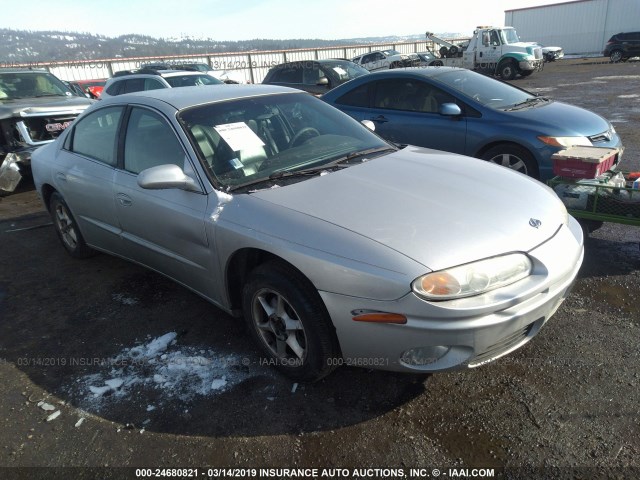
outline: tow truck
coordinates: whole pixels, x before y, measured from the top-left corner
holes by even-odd
[[[526,76],[530,75],[535,71],[542,70],[544,63],[542,50],[540,46],[529,43],[521,42],[514,27],[503,27],[477,26],[467,45],[456,45],[440,38],[430,32],[426,32],[426,39],[440,46],[438,51],[439,57],[432,61],[429,65],[458,67],[481,71],[489,71],[505,80],[513,80],[517,75]]]

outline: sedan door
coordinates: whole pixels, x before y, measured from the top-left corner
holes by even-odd
[[[115,179],[114,194],[127,257],[160,272],[212,299],[215,283],[212,279],[214,260],[213,250],[206,233],[204,219],[207,209],[208,198],[206,194],[178,189],[165,189],[151,190],[140,187],[137,181],[139,173],[151,167],[168,164],[176,164],[195,180],[198,181],[184,148],[175,131],[164,117],[154,110],[134,106],[131,110],[126,127],[122,161]]]
[[[438,88],[420,80],[408,78],[396,78],[369,82],[336,99],[336,106],[358,120],[372,120],[375,125],[375,132],[389,141],[400,144],[408,144],[458,153],[464,153],[466,146],[467,120],[463,115],[455,116],[443,115],[439,113],[444,103],[457,103],[454,97]]]
[[[52,167],[55,187],[66,201],[88,245],[115,253],[121,253],[122,244],[120,236],[121,232],[113,196],[113,182],[116,170],[116,151],[118,130],[125,107],[113,106],[97,110],[77,120],[58,154],[56,164]]]

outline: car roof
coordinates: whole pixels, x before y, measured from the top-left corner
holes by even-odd
[[[327,58],[325,59],[319,59],[299,60],[295,60],[286,62],[276,65],[271,68],[284,68],[290,66],[298,65],[303,64],[312,64],[316,63],[321,64],[342,63],[346,62],[353,63],[350,59],[342,58]]]
[[[417,75],[427,77],[433,77],[443,73],[454,71],[470,71],[470,70],[457,67],[433,66],[429,66],[425,67],[409,67],[378,71],[371,72],[370,75],[366,76],[369,80],[373,79],[377,76],[387,76],[391,77],[398,76],[413,76]]]
[[[178,110],[197,105],[216,102],[253,97],[272,94],[294,93],[309,95],[308,93],[292,88],[259,84],[253,85],[231,84],[222,84],[220,85],[198,86],[149,90],[124,94],[101,100],[102,105],[113,103],[137,103],[144,99],[158,99],[172,106]]]

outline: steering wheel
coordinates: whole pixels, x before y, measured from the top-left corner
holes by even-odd
[[[289,142],[289,148],[296,146],[298,142],[299,143],[304,143],[298,141],[302,138],[306,135],[315,136],[320,136],[320,132],[316,129],[312,127],[305,127],[298,131]]]

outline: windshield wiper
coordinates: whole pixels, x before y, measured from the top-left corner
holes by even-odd
[[[545,102],[549,101],[549,99],[545,97],[532,97],[530,98],[529,98],[524,101],[517,103],[513,105],[509,108],[505,109],[505,111],[510,111],[525,108],[539,102]]]
[[[54,93],[44,93],[42,94],[34,95],[35,98],[45,97],[60,96],[64,97],[68,96],[66,94]]]
[[[340,164],[365,156],[377,153],[381,153],[391,151],[396,151],[399,149],[391,146],[385,146],[383,147],[379,147],[351,152],[346,155],[335,160],[324,166],[328,166]],[[369,159],[364,159],[361,161],[365,161]]]
[[[274,179],[297,176],[313,175],[320,172],[337,168],[344,168],[348,167],[347,162],[361,157],[375,153],[381,153],[385,151],[397,151],[392,147],[387,146],[383,147],[379,147],[363,150],[350,152],[350,153],[328,163],[305,169],[297,170],[281,170],[273,172],[269,177],[269,179]]]
[[[272,172],[268,177],[258,179],[234,186],[228,188],[228,191],[232,191],[249,186],[265,182],[286,178],[305,176],[312,176],[325,171],[330,171],[334,169],[341,169],[349,167],[346,163],[355,159],[368,155],[390,151],[397,151],[397,148],[389,146],[379,147],[364,150],[354,151],[346,155],[327,163],[313,167],[296,170],[295,169],[289,170],[285,169]],[[366,161],[366,158],[361,161]]]

